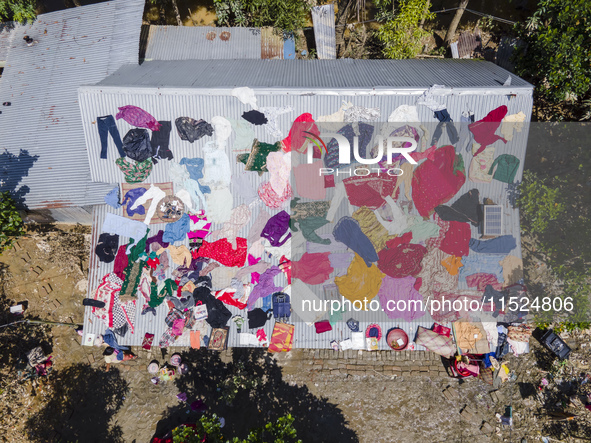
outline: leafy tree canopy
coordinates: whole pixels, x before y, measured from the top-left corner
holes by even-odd
[[[424,19],[434,19],[434,14],[430,13],[428,7],[428,0],[400,0],[397,12],[393,17],[390,13],[386,12],[385,8],[391,5],[391,0],[380,0],[378,4],[381,10],[380,16],[388,20],[380,28],[377,32],[378,39],[384,46],[383,51],[385,58],[396,59],[401,59],[414,58],[421,52],[423,44],[421,39],[430,34],[419,26],[420,22]]]
[[[21,23],[35,19],[36,15],[36,0],[0,0],[0,20],[12,20]]]
[[[294,418],[289,414],[276,420],[277,421],[267,423],[264,427],[252,429],[246,439],[240,439],[236,436],[231,440],[225,440],[222,434],[220,421],[214,413],[211,417],[207,416],[202,416],[199,422],[195,423],[195,427],[184,426],[179,426],[173,430],[173,443],[196,443],[206,441],[209,443],[260,443],[269,441],[273,441],[279,443],[302,443],[297,438],[296,431],[293,426]]]
[[[302,29],[305,25],[308,18],[310,6],[306,1],[302,0],[214,0],[214,5],[219,25],[226,26],[257,27],[271,26],[286,31],[291,32]]]
[[[591,88],[591,2],[587,0],[538,0],[538,8],[525,24],[518,24],[517,28],[520,38],[526,43],[516,53],[516,62],[517,74],[527,79],[536,85],[538,93],[551,102],[580,99],[590,92]]]

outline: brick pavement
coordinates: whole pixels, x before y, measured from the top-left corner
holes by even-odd
[[[274,358],[284,371],[298,378],[306,378],[315,374],[347,377],[352,376],[413,376],[448,377],[440,356],[428,351],[359,351],[355,350],[341,351],[336,351],[329,349],[295,349],[287,353],[274,354]]]

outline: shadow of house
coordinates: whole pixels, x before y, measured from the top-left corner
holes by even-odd
[[[114,443],[123,441],[120,427],[110,422],[124,402],[124,396],[128,390],[128,383],[121,377],[117,368],[107,372],[101,369],[96,369],[84,364],[77,364],[51,374],[53,389],[53,395],[39,412],[28,419],[27,425],[29,441],[36,442],[61,441],[98,442],[110,442]]]
[[[0,192],[9,192],[19,209],[27,209],[24,196],[31,190],[25,185],[18,187],[24,177],[28,176],[30,170],[38,159],[40,157],[36,155],[30,155],[28,151],[21,149],[18,155],[8,151],[6,151],[0,154]]]
[[[206,413],[214,413],[225,419],[225,425],[222,430],[227,438],[233,437],[246,438],[250,429],[259,427],[282,416],[290,414],[295,418],[294,426],[297,430],[298,438],[306,442],[354,442],[359,440],[354,431],[348,428],[344,415],[338,407],[311,393],[306,386],[294,386],[283,380],[281,368],[267,351],[262,349],[234,348],[231,363],[226,364],[220,359],[219,354],[202,350],[192,350],[182,354],[183,361],[190,366],[189,372],[178,379],[176,383],[180,391],[187,393],[188,401],[168,410],[167,417],[158,423],[155,436],[162,436],[178,425],[197,422],[201,414],[193,411],[186,413],[192,401],[201,400],[208,408]],[[236,375],[239,367],[240,374],[246,374],[249,379],[257,379],[261,382],[252,389],[240,389],[230,405],[222,399],[223,390],[219,389],[225,380]]]

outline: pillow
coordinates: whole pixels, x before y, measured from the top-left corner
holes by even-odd
[[[440,335],[433,331],[419,326],[417,332],[415,343],[423,346],[427,349],[440,355],[448,358],[454,355],[456,351],[456,348],[451,337],[447,337]]]

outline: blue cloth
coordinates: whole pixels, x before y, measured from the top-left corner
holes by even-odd
[[[336,241],[343,243],[349,248],[363,258],[367,266],[371,267],[372,263],[378,261],[378,256],[373,245],[367,236],[363,233],[357,220],[356,220],[351,217],[342,217],[333,230],[333,235]]]
[[[118,131],[115,120],[112,115],[97,117],[97,126],[101,143],[101,150],[100,159],[107,159],[108,147],[108,135],[110,134],[117,149],[121,157],[125,157],[125,153],[123,149],[123,143],[120,137],[119,131]]]
[[[211,193],[211,190],[209,186],[205,186],[199,183],[199,179],[203,178],[204,159],[200,158],[195,158],[191,159],[187,158],[182,158],[179,165],[185,165],[186,169],[189,174],[191,179],[197,182],[202,193]]]
[[[111,190],[104,198],[105,203],[109,205],[115,209],[119,209],[122,205],[119,202],[119,186],[117,186]]]
[[[129,347],[123,346],[118,345],[117,340],[113,332],[108,328],[103,335],[103,339],[106,344],[111,347],[118,351],[123,351],[129,350]],[[124,356],[123,352],[119,352],[117,355],[117,360],[122,361]]]
[[[469,248],[473,251],[478,253],[501,254],[506,254],[513,250],[516,246],[516,239],[511,235],[505,235],[488,240],[484,240],[470,239]]]
[[[466,283],[466,277],[476,273],[487,273],[495,275],[499,282],[504,282],[502,266],[498,263],[502,260],[502,257],[498,255],[488,254],[481,254],[473,252],[470,252],[468,256],[462,257],[462,266],[459,271],[459,283]]]
[[[263,304],[261,308],[261,309],[266,312],[267,312],[273,308],[272,305],[272,295],[268,295],[270,296],[262,297],[262,300]]]
[[[166,242],[171,243],[184,240],[187,234],[190,230],[190,220],[189,215],[185,213],[178,221],[166,225],[162,240]]]
[[[450,116],[446,108],[439,111],[435,111],[435,116],[440,122],[434,132],[432,137],[431,146],[436,145],[438,141],[442,134],[443,128],[445,126],[451,144],[454,145],[458,142],[460,138]]]
[[[492,364],[490,360],[490,356],[495,357],[496,353],[497,352],[491,352],[487,354],[484,354],[483,358],[483,362],[485,366],[485,368],[488,368],[492,366]]]
[[[124,199],[122,205],[127,205],[126,209],[128,216],[132,217],[136,214],[141,215],[145,215],[145,209],[143,205],[139,205],[134,211],[131,208],[137,199],[143,195],[147,190],[141,187],[139,188],[131,189],[125,194]]]

